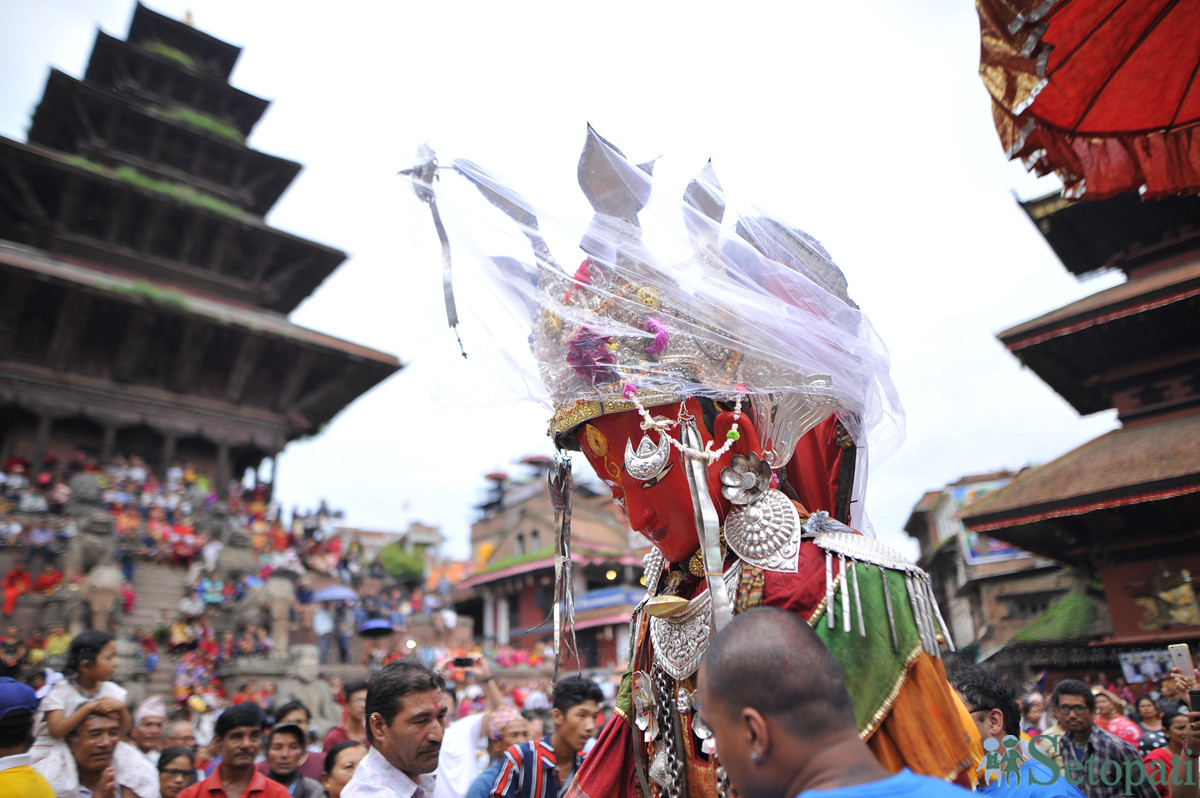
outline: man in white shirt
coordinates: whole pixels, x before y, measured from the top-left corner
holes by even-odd
[[[313,615],[312,626],[318,640],[320,665],[329,664],[328,655],[335,624],[329,603],[325,602],[320,605]]]
[[[472,664],[460,666],[474,678],[474,685],[483,684],[486,698],[486,711],[451,721],[443,738],[441,753],[436,773],[436,787],[433,798],[464,798],[476,778],[486,766],[488,737],[483,728],[487,714],[500,708],[502,700],[486,659],[480,655],[471,655]],[[456,698],[452,683],[447,691],[451,718],[455,717]]]
[[[448,711],[443,696],[445,682],[442,676],[416,660],[403,659],[392,663],[373,675],[368,684],[366,713],[369,753],[360,763],[342,794],[342,798],[376,798],[381,795],[396,798],[431,798],[435,780],[431,774],[436,770],[444,730],[448,720]]]

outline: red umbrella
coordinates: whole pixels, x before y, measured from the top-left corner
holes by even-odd
[[[1027,168],[1040,174],[1059,173],[1067,198],[1105,199],[1121,192],[1141,191],[1146,199],[1200,191],[1200,3],[1193,0],[975,0],[981,23],[981,77],[992,96],[996,126],[1008,157],[1023,159]]]

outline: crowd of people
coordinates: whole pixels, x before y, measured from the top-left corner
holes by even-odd
[[[78,589],[86,576],[81,569],[65,575],[60,566],[71,539],[78,534],[76,521],[68,511],[72,496],[71,481],[81,473],[93,474],[101,491],[101,503],[111,516],[115,540],[114,555],[125,581],[121,588],[122,610],[132,612],[137,600],[134,584],[139,562],[156,562],[186,570],[186,591],[179,602],[177,617],[162,621],[152,640],[174,652],[211,649],[208,664],[219,664],[216,659],[269,654],[271,642],[263,638],[248,646],[245,639],[212,641],[204,618],[217,618],[259,587],[276,570],[287,569],[298,576],[296,624],[321,642],[324,663],[334,655],[344,663],[352,661],[350,640],[367,619],[386,619],[394,632],[403,632],[412,613],[434,616],[436,625],[452,626],[455,620],[443,610],[445,591],[427,593],[411,586],[400,586],[350,602],[314,603],[313,582],[329,576],[358,590],[370,576],[380,584],[388,581],[378,557],[367,557],[357,538],[343,539],[333,524],[343,516],[322,499],[313,511],[293,508],[288,521],[266,485],[229,484],[227,494],[228,526],[245,528],[258,567],[225,576],[216,567],[224,544],[221,527],[209,519],[218,498],[210,478],[187,462],[174,462],[164,473],[155,473],[141,457],[118,455],[102,466],[82,451],[65,462],[51,449],[36,466],[19,450],[0,465],[0,547],[24,552],[0,583],[3,613],[11,617],[21,594],[50,594],[63,587]],[[151,638],[150,631],[135,630],[132,637],[141,645]],[[32,653],[40,650],[36,640],[27,640],[24,647]],[[165,628],[174,630],[168,642]]]
[[[1188,711],[1187,698],[1181,681],[1169,676],[1155,682],[1145,682],[1130,686],[1123,678],[1110,679],[1101,672],[1083,676],[1079,681],[1086,685],[1095,698],[1095,722],[1098,727],[1134,746],[1144,755],[1167,744],[1167,729],[1164,725],[1164,718],[1170,715],[1179,715]],[[1020,704],[1022,732],[1030,736],[1051,731],[1056,727],[1047,693],[1031,689],[1022,698]]]
[[[555,798],[571,796],[574,774],[589,757],[605,757],[611,742],[602,730],[612,706],[600,684],[577,674],[560,679],[549,694],[501,684],[487,658],[476,653],[430,666],[414,655],[389,662],[367,680],[340,685],[341,724],[317,730],[310,708],[294,698],[276,706],[270,685],[246,684],[211,708],[190,701],[178,707],[155,695],[129,710],[125,688],[113,681],[117,646],[106,632],[88,630],[70,641],[65,677],[38,689],[7,677],[0,678],[0,793],[43,798],[117,795],[123,798],[208,798],[216,794],[270,798]],[[967,792],[943,780],[885,769],[859,735],[850,694],[837,664],[808,624],[785,611],[761,607],[738,615],[709,644],[698,671],[696,713],[720,756],[730,788],[747,797],[788,798],[819,790],[824,798],[899,796],[958,798]],[[994,669],[979,665],[952,673],[950,680],[978,736],[975,791],[1055,798],[1196,798],[1196,778],[1171,780],[1173,769],[1194,768],[1199,716],[1178,696],[1198,681],[1176,673],[1165,695],[1139,697],[1141,741],[1161,730],[1166,741],[1144,753],[1112,731],[1121,707],[1110,713],[1104,703],[1122,701],[1104,680],[1062,679],[1049,694],[1019,695]],[[1122,781],[1135,761],[1150,775],[1140,782]],[[613,772],[614,790],[623,775]]]
[[[26,564],[36,569],[38,561],[47,562],[78,532],[67,511],[73,495],[71,480],[80,473],[94,474],[100,486],[102,503],[112,516],[117,539],[117,557],[127,579],[133,580],[138,560],[150,560],[187,568],[199,560],[212,570],[223,542],[206,530],[203,520],[219,499],[211,478],[188,462],[175,462],[158,474],[139,456],[118,455],[103,465],[81,450],[65,462],[51,449],[36,466],[19,450],[0,464],[0,545],[26,548]],[[350,581],[379,567],[377,563],[363,561],[361,547],[346,545],[334,531],[334,522],[342,516],[322,499],[314,511],[292,510],[289,521],[277,502],[272,499],[269,485],[231,482],[226,491],[229,518],[249,531],[251,548],[264,570],[297,566]]]
[[[403,633],[418,612],[445,626],[455,623],[438,591],[398,588],[336,601],[321,600],[309,577],[314,570],[359,588],[380,569],[357,544],[332,533],[333,512],[326,505],[285,522],[263,488],[236,488],[227,503],[231,520],[247,529],[259,568],[225,579],[214,568],[223,544],[201,520],[216,501],[209,482],[186,466],[175,466],[159,478],[137,458],[119,458],[100,470],[84,457],[64,465],[48,460],[41,471],[9,458],[0,487],[0,542],[25,551],[3,579],[4,611],[11,614],[20,595],[78,587],[84,574],[59,571],[59,553],[76,531],[68,513],[71,476],[84,470],[96,474],[117,534],[117,558],[126,578],[121,598],[128,613],[138,599],[131,586],[139,561],[152,560],[187,570],[179,606],[163,610],[154,628],[88,630],[72,637],[62,626],[22,632],[9,623],[0,642],[0,785],[21,784],[16,795],[208,798],[214,790],[262,798],[395,795],[399,798],[557,798],[571,793],[574,775],[587,756],[603,757],[610,744],[599,731],[617,703],[617,681],[567,677],[552,687],[543,679],[497,680],[491,668],[535,668],[549,660],[547,653],[503,647],[471,653],[416,646]],[[908,773],[890,774],[861,741],[840,673],[807,626],[785,611],[752,610],[738,617],[710,643],[698,676],[695,727],[718,749],[730,786],[745,796],[795,796],[809,789],[876,795],[959,792],[958,788]],[[1190,676],[1174,673],[1159,683],[1133,685],[1099,674],[1016,690],[994,671],[979,665],[951,674],[951,682],[978,735],[976,790],[986,794],[1010,783],[1043,785],[1056,798],[1200,798],[1172,788],[1169,776],[1184,763],[1191,768]],[[298,573],[295,622],[318,647],[320,664],[351,663],[350,639],[373,623],[386,634],[368,642],[359,664],[366,667],[369,681],[326,680],[342,718],[330,728],[301,701],[278,693],[274,681],[247,679],[227,685],[218,673],[239,660],[268,658],[277,646],[268,629],[252,622],[230,630],[217,621],[281,567]],[[131,703],[127,684],[115,680],[118,634],[135,644],[140,672],[172,667],[172,693]],[[1153,776],[1131,786],[1113,780],[1136,764]],[[1078,782],[1055,777],[1055,770],[1085,774]]]
[[[310,708],[296,698],[277,704],[274,683],[246,681],[227,694],[215,676],[206,681],[209,691],[174,697],[151,696],[131,708],[126,687],[114,680],[117,664],[117,643],[107,631],[87,630],[69,639],[62,672],[49,679],[0,677],[1,755],[15,758],[0,760],[0,789],[19,778],[21,796],[123,796],[176,798],[198,794],[192,786],[216,778],[231,795],[242,795],[250,785],[264,794],[310,798],[339,797],[368,753],[375,719],[395,714],[376,710],[371,693],[379,679],[400,670],[434,674],[414,652],[385,665],[368,682],[330,680],[343,716],[333,728],[316,728]],[[461,798],[489,764],[495,764],[508,745],[555,726],[554,713],[540,683],[497,684],[486,658],[477,654],[443,661],[447,676],[438,673],[436,722],[450,727],[462,740],[455,754],[440,744],[431,753],[434,767],[442,750],[446,785],[462,782]],[[582,750],[606,699],[598,686],[588,681],[589,721],[572,740]],[[180,662],[196,662],[188,651]],[[18,727],[25,733],[9,735],[7,730]],[[265,784],[282,784],[283,794]],[[387,734],[376,730],[375,741]]]

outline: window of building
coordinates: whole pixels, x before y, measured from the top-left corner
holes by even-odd
[[[1000,597],[1000,601],[1008,610],[1007,620],[1024,620],[1036,617],[1047,611],[1052,603],[1061,596],[1063,592],[1036,592],[1025,594],[1013,595]]]

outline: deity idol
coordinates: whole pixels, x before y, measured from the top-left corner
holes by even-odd
[[[969,717],[948,686],[939,656],[944,626],[926,574],[852,525],[861,525],[866,445],[896,428],[900,412],[888,374],[886,351],[847,292],[844,276],[815,239],[763,215],[740,215],[732,232],[722,227],[725,200],[710,166],[692,183],[664,223],[684,243],[670,263],[644,242],[670,250],[672,239],[641,216],[650,194],[650,167],[633,165],[591,129],[578,172],[581,187],[597,213],[581,244],[587,258],[572,274],[555,264],[530,205],[473,164],[457,160],[452,167],[520,225],[534,249],[534,264],[493,258],[495,283],[528,314],[531,348],[554,409],[549,431],[560,450],[580,450],[626,511],[630,525],[655,546],[645,562],[646,595],[632,616],[632,652],[613,716],[568,790],[573,796],[716,796],[731,792],[708,731],[696,717],[695,675],[709,640],[733,615],[756,606],[780,607],[798,614],[814,627],[843,669],[861,733],[884,765],[953,780],[970,765]],[[433,160],[412,172],[419,196],[432,201]],[[560,540],[560,570],[569,572],[569,519]],[[570,629],[570,600],[564,596],[561,625]]]

